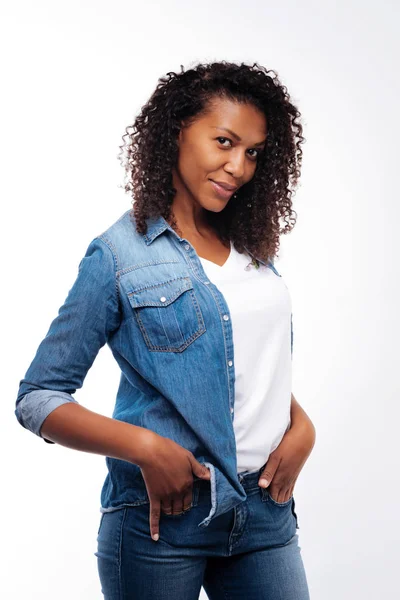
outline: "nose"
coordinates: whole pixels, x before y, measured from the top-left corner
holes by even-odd
[[[225,166],[225,171],[230,174],[236,179],[242,179],[244,174],[245,168],[245,155],[239,152],[235,154],[233,152],[230,156],[228,161]]]

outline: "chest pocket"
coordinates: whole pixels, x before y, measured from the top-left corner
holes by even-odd
[[[171,277],[164,281],[152,282],[144,286],[138,287],[127,292],[128,299],[146,344],[149,350],[163,352],[181,352],[196,339],[206,331],[202,313],[191,280],[190,276]]]

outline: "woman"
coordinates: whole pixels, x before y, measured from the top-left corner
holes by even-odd
[[[162,79],[129,132],[127,128],[121,153],[126,149],[125,170],[131,176],[124,189],[133,193],[133,207],[89,244],[76,279],[20,385],[15,412],[20,423],[46,441],[105,456],[108,472],[101,494],[101,517],[96,554],[103,595],[108,599],[198,599],[202,585],[211,599],[303,599],[310,598],[296,530],[298,525],[293,494],[294,484],[315,442],[315,428],[290,391],[293,341],[291,302],[288,289],[272,263],[279,247],[279,235],[291,231],[287,218],[293,218],[291,195],[300,175],[302,127],[297,120],[300,114],[280,80],[258,65],[235,64],[224,62],[202,65]],[[112,419],[80,406],[71,395],[80,387],[99,350],[107,342],[121,369],[121,378]],[[286,227],[280,231],[278,220],[285,217]]]

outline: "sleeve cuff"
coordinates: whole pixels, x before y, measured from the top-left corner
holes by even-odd
[[[71,395],[65,392],[60,392],[49,390],[35,390],[25,395],[18,404],[15,413],[18,420],[22,426],[39,436],[47,443],[54,443],[42,436],[40,430],[45,420],[50,413],[60,406],[69,402],[78,403]]]

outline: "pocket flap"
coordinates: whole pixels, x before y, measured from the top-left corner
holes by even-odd
[[[167,306],[177,299],[183,292],[193,288],[193,285],[190,277],[180,277],[164,282],[155,284],[151,286],[142,289],[138,289],[128,293],[129,302],[133,308],[148,306],[161,307]]]

